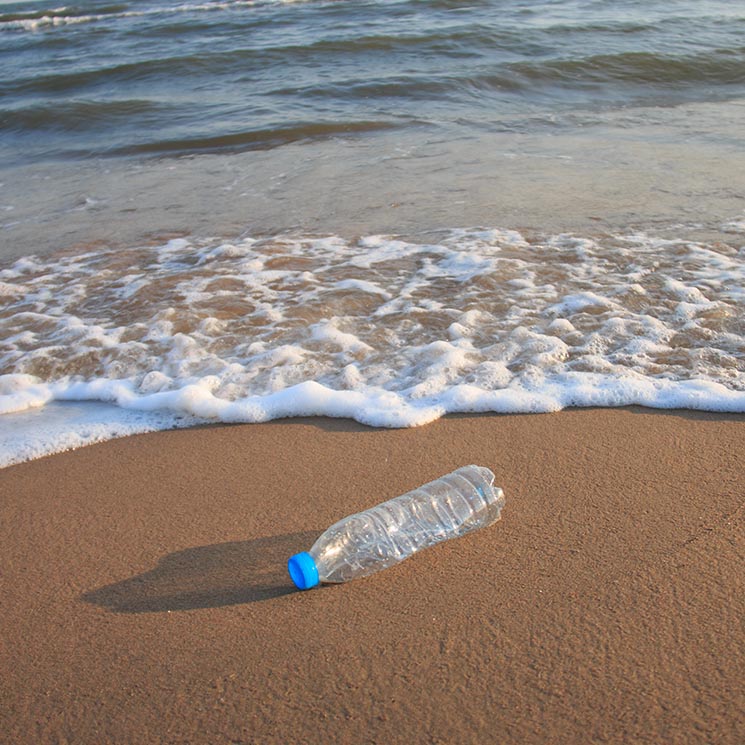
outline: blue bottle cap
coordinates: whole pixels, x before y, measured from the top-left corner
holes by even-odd
[[[301,552],[291,557],[288,561],[288,569],[292,580],[299,589],[304,590],[317,586],[319,583],[319,576],[317,567],[313,558],[308,552]]]

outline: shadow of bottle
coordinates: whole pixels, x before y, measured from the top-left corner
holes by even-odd
[[[264,601],[297,591],[289,577],[286,566],[288,557],[311,546],[319,532],[304,532],[191,548],[169,554],[162,558],[154,569],[130,578],[84,593],[82,600],[118,613],[140,613],[211,608]]]

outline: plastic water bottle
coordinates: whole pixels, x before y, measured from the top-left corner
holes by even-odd
[[[308,551],[293,555],[288,562],[288,570],[295,585],[301,589],[309,589],[321,583],[338,583],[366,576],[400,562],[420,550],[447,539],[460,536],[493,523],[499,518],[504,502],[503,490],[493,486],[494,475],[488,468],[470,465],[370,509],[347,517],[328,528]]]

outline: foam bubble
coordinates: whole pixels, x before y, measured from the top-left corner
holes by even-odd
[[[565,235],[532,238],[507,229],[455,229],[435,242],[418,243],[393,236],[368,236],[352,242],[339,237],[293,236],[198,243],[182,238],[159,245],[45,258],[24,257],[0,271],[0,412],[32,412],[55,402],[103,401],[164,423],[188,419],[257,422],[283,416],[318,415],[349,417],[375,426],[416,426],[451,412],[548,412],[571,406],[614,406],[630,404],[745,412],[745,254],[737,245],[659,239],[642,234],[593,238]],[[0,462],[16,461],[29,448],[8,446]],[[123,432],[121,421],[110,432]]]

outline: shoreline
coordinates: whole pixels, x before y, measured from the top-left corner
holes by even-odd
[[[279,417],[258,422],[221,420],[217,418],[200,418],[193,414],[181,413],[167,409],[153,411],[124,408],[113,403],[94,400],[53,400],[42,406],[0,415],[12,434],[0,438],[0,470],[106,443],[124,438],[194,429],[205,430],[221,427],[251,427],[275,424],[329,423],[338,422],[338,428],[346,431],[344,423],[348,423],[351,433],[358,427],[363,431],[391,431],[428,427],[444,419],[516,416],[521,417],[544,416],[576,411],[638,411],[643,413],[709,419],[714,421],[745,418],[745,411],[699,408],[658,407],[640,404],[625,404],[613,406],[578,405],[565,407],[556,411],[520,412],[485,411],[481,412],[447,412],[431,422],[402,426],[373,425],[345,416],[333,416],[326,414]]]
[[[568,742],[606,739],[615,742],[741,742],[745,731],[740,675],[743,665],[742,495],[745,488],[739,456],[745,445],[745,415],[630,409],[575,409],[535,415],[451,415],[418,429],[378,430],[340,419],[294,419],[255,425],[221,425],[134,435],[0,470],[0,516],[5,639],[0,649],[0,742],[296,742],[343,738],[357,742]],[[306,593],[294,591],[283,567],[288,555],[307,548],[330,523],[473,461],[491,467],[508,500],[501,520],[483,531],[439,545],[370,578]]]

